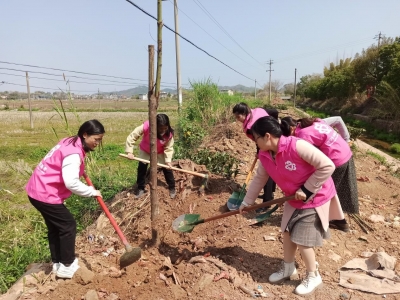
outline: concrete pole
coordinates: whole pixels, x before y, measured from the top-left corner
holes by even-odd
[[[176,64],[177,84],[177,90],[178,104],[179,110],[181,109],[182,105],[182,89],[181,85],[180,64],[180,53],[179,38],[178,31],[179,33],[178,13],[178,9],[177,0],[174,0],[174,10],[175,30],[175,37],[176,57]]]

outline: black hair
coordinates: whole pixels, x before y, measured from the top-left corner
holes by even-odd
[[[83,123],[80,127],[77,134],[78,135],[72,136],[68,139],[69,143],[68,144],[72,143],[75,147],[75,145],[79,137],[81,141],[85,151],[87,152],[91,150],[85,145],[84,136],[85,133],[90,136],[93,135],[104,134],[105,132],[104,126],[98,121],[98,120],[94,119],[93,120],[89,120]]]
[[[296,127],[297,125],[297,121],[292,118],[293,117],[288,116],[281,119],[281,126],[283,133],[283,135],[288,136],[292,135],[291,134],[291,127]]]
[[[157,114],[156,120],[157,122],[157,128],[160,126],[167,126],[168,128],[167,132],[162,137],[159,133],[157,129],[157,138],[160,140],[164,140],[169,138],[170,134],[173,134],[174,131],[170,125],[169,117],[165,114]]]
[[[313,125],[314,121],[315,122],[319,120],[316,118],[301,118],[303,119],[299,119],[298,118],[297,123],[299,123],[301,128],[305,128],[310,126]]]
[[[276,119],[277,121],[279,117],[279,113],[277,109],[273,108],[267,108],[265,109],[269,116],[270,116]]]
[[[265,117],[259,118],[253,125],[251,129],[253,134],[257,134],[259,136],[263,137],[268,133],[274,136],[279,138],[283,135],[287,136],[286,135],[287,131],[286,125],[279,124],[278,120],[271,116],[267,116]],[[290,126],[289,128],[289,136],[290,134]]]
[[[245,120],[250,114],[250,117],[244,125],[246,127],[248,122],[252,119],[252,113],[251,109],[246,103],[242,102],[237,104],[233,107],[233,114],[238,114],[243,115],[245,116]]]

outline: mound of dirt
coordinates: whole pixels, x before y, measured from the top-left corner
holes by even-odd
[[[30,285],[19,299],[153,299],[251,299],[258,296],[273,299],[304,299],[292,293],[300,278],[281,285],[268,284],[268,276],[279,268],[283,255],[283,249],[280,225],[282,210],[278,210],[260,226],[248,226],[254,214],[239,215],[197,225],[191,233],[181,233],[171,230],[172,220],[183,214],[194,213],[206,218],[226,211],[226,201],[240,181],[211,175],[204,195],[198,193],[202,178],[173,171],[179,185],[179,191],[176,199],[171,201],[162,171],[158,175],[158,188],[159,210],[158,232],[161,242],[160,247],[154,247],[151,241],[152,234],[149,193],[140,199],[135,199],[131,191],[126,191],[116,196],[109,207],[131,244],[142,248],[142,259],[119,271],[118,259],[125,251],[109,222],[103,215],[80,235],[77,241],[77,252],[82,271],[71,280],[60,280],[49,274],[47,279],[30,279]],[[347,233],[339,231],[331,231],[332,238],[315,251],[325,287],[312,294],[312,299],[381,299],[382,295],[368,294],[339,286],[339,274],[337,270],[348,261],[367,252],[384,252],[396,258],[400,258],[399,225],[400,203],[400,180],[394,177],[378,161],[358,151],[355,157],[360,198],[361,216],[374,230],[367,234],[350,218],[351,231]],[[241,173],[245,175],[255,154],[255,145],[242,134],[240,124],[233,123],[218,126],[202,146],[211,150],[228,152],[241,160]],[[175,164],[190,169],[205,171],[203,167],[194,165],[191,161],[179,161]],[[305,267],[298,253],[296,259],[300,275],[305,273]],[[395,295],[387,294],[385,299],[400,299]],[[397,261],[395,271],[400,273],[400,265]]]

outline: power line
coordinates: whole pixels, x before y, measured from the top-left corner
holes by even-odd
[[[94,78],[84,77],[72,75],[68,75],[68,77],[75,78],[84,79],[94,81],[102,81],[107,82],[118,83],[127,84],[124,86],[130,86],[133,84],[139,85],[143,83],[126,82],[120,81],[115,81],[111,80]],[[63,75],[51,73],[36,71],[27,71],[30,73],[39,74],[58,77],[63,77]],[[0,69],[5,70],[7,70],[19,72],[26,72],[26,70],[15,69],[11,68],[6,68],[0,67]],[[69,81],[71,82],[78,83],[95,84],[97,83],[93,83],[85,82],[73,81]],[[162,84],[163,87],[169,87],[171,86],[167,85]],[[106,84],[98,83],[96,84],[102,85],[108,85]],[[108,84],[111,85],[115,85],[117,86],[121,84]],[[35,77],[29,77],[31,78],[35,78]],[[41,79],[46,79],[44,78],[40,78]],[[65,81],[63,80],[58,80],[61,81]],[[51,80],[53,79],[49,79],[47,80]],[[187,85],[189,84],[185,84],[183,85]],[[40,79],[38,78],[40,77],[36,77],[37,78]],[[7,74],[10,75],[12,74]]]
[[[257,60],[240,45],[224,28],[211,14],[198,0],[193,0],[193,2],[203,10],[203,11],[227,36],[236,44],[248,55],[255,61],[259,64],[263,66],[263,64]]]
[[[195,47],[209,56],[227,67],[235,72],[248,79],[252,81],[255,80],[241,73],[228,65],[209,53],[192,42],[178,33],[170,27],[167,25],[163,23],[163,26],[172,32],[176,34],[183,39]],[[125,0],[129,3],[150,17],[157,21],[158,21],[156,17],[147,12],[136,4],[129,0]]]
[[[313,51],[305,53],[295,55],[286,57],[276,60],[275,64],[276,63],[280,63],[285,62],[290,60],[299,59],[303,57],[316,55],[325,53],[342,47],[346,47],[353,46],[363,43],[368,40],[370,40],[370,38],[366,38],[359,40],[355,41],[328,47]]]
[[[178,10],[181,12],[195,24],[208,35],[219,44],[231,53],[244,62],[248,64],[253,67],[256,67],[254,66],[240,57],[219,41],[215,38],[208,32],[203,28],[196,22],[187,14],[181,9],[178,6]],[[173,0],[169,0],[169,3],[170,1],[173,5],[175,4],[171,1]]]
[[[138,81],[145,81],[147,82],[149,80],[138,79],[123,77],[108,75],[92,73],[85,72],[79,71],[69,70],[56,68],[44,67],[34,65],[30,65],[17,63],[10,62],[0,61],[0,63],[12,65],[24,66],[27,67],[43,69],[58,71],[74,73],[81,74],[89,75],[94,76],[107,77],[111,78],[122,79]],[[176,84],[174,83],[166,82],[162,82],[162,83],[171,84]]]
[[[32,87],[42,89],[49,90],[62,91],[62,89],[58,89],[43,87],[33,86],[29,86]],[[11,85],[20,86],[25,86],[23,87],[27,86],[23,84],[18,84],[5,81],[2,81],[2,83]],[[97,93],[97,91],[89,91],[73,90],[69,90],[67,91],[74,92],[80,92],[93,93]]]

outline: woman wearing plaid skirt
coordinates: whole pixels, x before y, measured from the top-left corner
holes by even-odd
[[[318,271],[313,247],[322,246],[323,239],[329,237],[329,220],[337,216],[332,215],[339,212],[330,211],[330,201],[337,199],[336,192],[331,176],[335,168],[333,162],[319,150],[307,142],[292,136],[287,137],[282,134],[290,129],[271,117],[263,117],[256,121],[252,127],[253,135],[257,144],[260,149],[259,156],[261,163],[240,208],[240,212],[245,207],[254,203],[259,192],[270,176],[282,190],[286,196],[294,195],[294,199],[285,203],[281,226],[283,235],[284,260],[278,271],[270,275],[269,279],[270,283],[279,283],[297,274],[295,263],[295,254],[298,247],[307,270],[306,276],[294,292],[299,295],[306,295],[311,293],[317,288],[322,287],[322,279]]]

